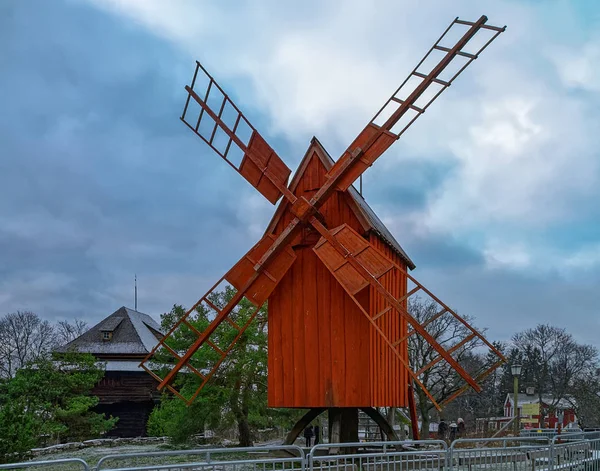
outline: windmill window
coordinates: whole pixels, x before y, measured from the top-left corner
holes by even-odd
[[[112,339],[112,332],[110,331],[103,331],[102,334],[102,338],[104,341],[108,341]]]

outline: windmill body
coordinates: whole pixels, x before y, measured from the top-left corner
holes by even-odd
[[[297,425],[296,430],[328,407],[339,432],[357,422],[357,416],[343,411],[363,409],[385,429],[374,408],[379,406],[410,407],[413,430],[417,430],[413,386],[419,387],[438,410],[445,404],[422,381],[438,364],[447,366],[444,375],[452,380],[444,401],[449,402],[469,388],[481,391],[481,381],[505,360],[500,351],[410,274],[414,264],[352,185],[402,135],[505,28],[488,25],[485,15],[475,22],[455,19],[406,79],[335,162],[314,138],[293,179],[289,168],[201,64],[197,61],[181,119],[187,126],[272,204],[280,203],[263,237],[175,324],[141,365],[159,381],[159,389],[166,389],[191,403],[201,392],[262,307],[268,302],[268,402],[271,407],[312,408]],[[457,356],[474,345],[487,346],[497,360],[474,371]],[[410,296],[427,296],[440,309],[427,319],[418,319],[407,309]],[[428,346],[427,364],[417,364],[409,358],[407,345],[411,336],[419,336]],[[447,315],[463,326],[461,339],[448,339],[436,326]],[[187,396],[177,389],[179,375],[196,375],[199,387]],[[199,308],[210,314],[210,325],[200,332],[195,328],[189,318]],[[167,373],[159,373],[151,362],[160,349],[171,359]],[[180,330],[192,335],[189,345],[176,351],[172,339]],[[237,332],[225,345],[219,344],[214,334],[225,325]],[[215,295],[224,284],[233,286],[233,296],[219,305]],[[200,358],[201,349],[210,349],[217,359],[208,367]],[[239,316],[241,305],[254,305],[254,313],[246,319]]]
[[[313,250],[321,236],[317,231],[307,228],[298,235],[292,246],[297,258],[268,300],[269,343],[268,388],[268,403],[270,407],[350,407],[407,406],[408,373],[398,358],[392,354],[369,322]],[[405,269],[415,267],[395,239],[387,232],[387,241],[382,234],[384,227],[357,191],[352,187],[343,192],[338,192],[327,201],[320,211],[328,228],[347,224]],[[333,161],[318,141],[314,138],[290,185],[290,190],[297,196],[311,197],[325,183],[327,171],[333,166]],[[280,234],[294,217],[286,201],[282,201],[267,229],[267,233]],[[407,321],[400,316],[383,316],[378,322],[389,336],[396,338],[407,331]],[[382,282],[398,299],[406,294],[407,277],[388,277]],[[360,295],[373,316],[383,308],[375,303],[376,297],[368,288]],[[403,358],[409,360],[405,340],[400,348]]]

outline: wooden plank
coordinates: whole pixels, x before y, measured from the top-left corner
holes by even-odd
[[[378,379],[378,372],[376,362],[376,332],[371,324],[369,327],[369,369],[370,389],[369,404],[377,404],[377,393],[378,389],[376,383]],[[369,291],[369,313],[372,313],[376,311],[376,298]]]
[[[246,297],[257,306],[261,305],[266,301],[281,279],[296,260],[296,256],[293,250],[289,246],[285,250],[281,251],[279,255],[266,265],[265,269],[252,284],[246,293]]]
[[[268,378],[268,405],[271,407],[280,407],[284,404],[283,387],[283,330],[281,315],[282,311],[281,306],[282,300],[282,290],[275,290],[269,299],[268,303]],[[285,285],[289,275],[287,275],[281,280],[281,284]]]
[[[401,285],[401,293],[406,293],[408,289],[407,284],[407,278],[404,273],[408,270],[406,266],[403,261],[399,266],[403,266],[404,270],[405,271],[400,273]],[[401,316],[400,323],[400,330],[402,337],[408,330],[408,324],[405,318]],[[409,380],[409,376],[408,371],[401,366],[401,370],[403,373],[403,383],[401,384],[407,385]],[[402,401],[408,405],[408,389],[404,388],[402,392]],[[401,346],[403,356],[408,357],[408,343],[404,342]]]
[[[245,295],[255,306],[259,306],[263,304],[271,293],[281,278],[294,262],[295,258],[295,254],[291,248],[287,247],[277,256],[265,266],[266,273],[261,273],[257,278],[250,286]],[[258,261],[273,245],[276,238],[272,235],[266,235],[243,257],[231,268],[224,278],[238,290],[242,289],[251,278],[256,273],[254,267]]]
[[[309,172],[307,185],[305,186],[304,193],[310,192],[312,196],[322,185],[321,181],[320,174],[323,174],[324,168],[321,172],[319,168],[323,166],[322,165],[317,154],[313,151],[311,159],[311,164],[309,168]]]
[[[372,404],[377,406],[383,403],[382,392],[382,385],[384,378],[382,359],[381,355],[382,351],[380,345],[381,339],[373,325],[369,326],[372,335],[373,349],[373,357],[370,359],[372,367],[375,371],[374,395]],[[372,294],[372,289],[369,290],[371,300],[370,307],[370,314],[381,311],[381,301],[380,297],[374,296]]]
[[[344,328],[342,315],[344,306],[343,297],[345,293],[337,281],[333,278],[330,283],[330,290],[329,309],[331,313],[330,318],[331,340],[331,352],[332,368],[331,379],[333,395],[333,405],[337,406],[341,404],[346,404],[345,399],[345,370],[346,362],[345,357],[346,353],[345,349]],[[326,222],[333,224],[340,216],[339,195],[335,194],[325,203],[327,214]]]
[[[275,204],[281,195],[282,186],[287,186],[287,181],[291,172],[282,160],[255,130],[252,134],[247,150],[242,160],[239,171],[249,182],[271,202]],[[272,178],[269,178],[264,174],[268,172]]]
[[[302,266],[305,261],[304,248],[297,250],[298,263],[293,268],[293,281],[291,301],[291,311],[293,319],[293,366],[295,374],[293,401],[293,407],[300,407],[306,400],[307,395],[305,351],[306,345],[304,331],[305,329],[303,311],[304,303],[304,283],[302,270]]]
[[[358,356],[360,363],[360,384],[360,404],[370,404],[370,386],[366,383],[366,379],[369,378],[370,366],[370,359],[368,355],[370,344],[369,333],[369,323],[360,310],[355,307],[356,312],[355,316],[357,320],[359,345],[358,343]],[[364,290],[359,296],[364,297],[361,301],[366,308],[368,309],[370,298],[369,290]]]
[[[374,339],[377,349],[377,357],[373,359],[376,364],[379,371],[379,380],[377,384],[378,392],[376,406],[386,406],[391,405],[390,398],[390,383],[394,381],[390,375],[391,373],[389,369],[390,361],[390,350],[384,342],[379,334]],[[390,314],[389,307],[384,299],[374,293],[371,286],[369,290],[374,300],[373,309],[370,313],[382,331],[389,335],[389,328]],[[378,240],[371,237],[370,243],[379,249]],[[386,278],[384,275],[380,281],[386,286]],[[380,312],[386,312],[382,316],[376,317]]]
[[[339,406],[346,404],[345,386],[346,374],[346,349],[344,331],[344,318],[343,314],[344,302],[344,291],[340,284],[334,279],[331,286],[330,308],[332,360],[332,384],[334,405]]]
[[[316,261],[317,271],[317,283],[318,291],[317,298],[318,312],[319,356],[320,370],[319,385],[321,406],[334,405],[333,395],[332,374],[332,347],[330,298],[331,300],[331,283],[336,282],[321,261],[317,257]]]
[[[386,392],[386,405],[397,404],[404,404],[402,397],[402,390],[406,387],[406,383],[402,369],[402,364],[386,345],[383,345],[381,337],[379,340],[386,352],[386,363],[385,368],[386,380],[383,386]],[[380,278],[380,281],[389,292],[396,297],[401,297],[403,293],[400,276],[397,270],[392,270]],[[384,330],[387,334],[389,338],[398,338],[400,330],[401,316],[396,310],[391,310],[385,316],[385,325]],[[398,256],[390,249],[388,245],[375,234],[371,234],[370,241],[375,248],[379,250],[393,261],[402,263]],[[383,301],[382,298],[375,293],[372,287],[371,292],[374,297]],[[387,303],[383,303],[378,306],[385,305],[389,308],[392,307]]]
[[[302,250],[303,254],[303,304],[303,318],[305,329],[305,357],[307,392],[307,403],[311,405],[319,405],[321,401],[319,395],[319,383],[321,362],[319,358],[320,347],[319,346],[319,319],[318,314],[317,271],[316,264],[318,259],[311,249],[306,248]]]
[[[350,297],[344,292],[344,308],[343,312],[344,320],[346,359],[346,400],[345,402],[347,407],[357,407],[362,406],[363,389],[365,389],[365,383],[366,375],[361,374],[368,366],[368,359],[365,354],[362,340],[367,331],[364,317]],[[368,305],[368,291],[365,291],[358,296],[362,303]]]
[[[369,248],[369,245],[366,240],[365,240],[360,237],[355,237],[355,233],[347,226],[343,225],[335,229],[331,230],[332,235],[334,235],[338,241],[340,243],[351,253],[356,256],[360,253],[365,249]]]
[[[293,290],[293,272],[296,266],[292,266],[290,270],[286,275],[277,289],[280,301],[278,305],[273,307],[279,309],[278,315],[281,323],[281,332],[272,332],[269,329],[269,335],[281,335],[282,351],[282,375],[280,379],[280,387],[282,391],[282,407],[289,407],[293,405],[293,395],[295,378],[294,371],[294,355],[293,332],[293,318],[291,314],[291,299],[290,295]]]
[[[352,254],[356,254],[356,260],[364,266],[375,278],[379,278],[393,268],[393,263],[368,244],[364,239],[357,237],[356,233],[346,225],[345,225],[331,232],[340,243]],[[356,293],[368,285],[368,283],[362,275],[350,264],[348,260],[323,238],[315,245],[315,250],[319,257],[335,272],[337,277],[341,279],[342,284],[353,293]]]
[[[395,134],[383,132],[355,163],[351,164],[351,167],[337,185],[338,190],[343,191],[347,189],[358,177],[361,174],[372,165],[375,160],[397,140]],[[328,173],[328,177],[338,172],[351,157],[351,150],[360,148],[364,151],[365,145],[376,135],[380,132],[380,128],[373,123],[369,123],[348,148],[348,149],[336,163]]]

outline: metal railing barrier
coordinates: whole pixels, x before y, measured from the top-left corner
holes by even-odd
[[[116,454],[104,456],[98,462],[93,471],[109,470],[114,471],[182,471],[186,470],[201,471],[273,471],[299,469],[304,469],[305,453],[299,446],[290,446],[278,446],[198,449],[194,450],[169,451],[142,453]]]
[[[485,438],[462,438],[454,441],[449,447],[445,441],[439,440],[369,442],[334,444],[323,443],[315,446],[306,454],[302,448],[297,446],[272,446],[245,448],[209,448],[189,450],[104,455],[93,468],[79,458],[38,461],[0,465],[0,471],[42,468],[47,471],[393,471],[600,471],[600,431],[574,432],[552,436]]]
[[[449,450],[448,468],[454,471],[470,471],[483,469],[490,470],[536,471],[541,463],[549,463],[551,456],[551,444],[549,438],[545,437],[530,438],[526,437],[503,437],[501,438],[477,439],[459,439],[454,441]],[[494,447],[488,445],[499,445]]]
[[[307,470],[312,471],[384,471],[417,470],[441,470],[446,467],[447,457],[447,444],[441,440],[422,440],[420,441],[397,441],[332,444],[320,444],[313,447],[307,456]]]
[[[67,459],[45,460],[5,464],[0,464],[0,470],[29,469],[36,471],[35,468],[42,468],[46,471],[51,471],[54,469],[62,471],[90,471],[90,467],[85,460],[77,458],[69,458]]]

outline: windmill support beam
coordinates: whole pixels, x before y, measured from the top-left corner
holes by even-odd
[[[283,445],[293,445],[299,437],[302,437],[303,431],[307,427],[318,417],[326,412],[328,413],[329,444],[355,443],[359,442],[359,438],[358,434],[359,428],[358,415],[359,411],[363,412],[378,425],[381,430],[388,441],[401,441],[393,428],[383,415],[376,408],[370,407],[362,407],[360,408],[312,408],[297,421],[284,440]]]
[[[358,429],[359,422],[358,419],[359,408],[329,408],[329,443],[355,443],[359,442]]]
[[[320,415],[326,412],[328,410],[325,408],[312,408],[298,420],[287,435],[282,445],[293,445],[298,437],[302,436],[304,429],[310,425],[312,421],[316,419]]]
[[[416,406],[414,386],[412,381],[410,381],[408,389],[408,397],[410,418],[411,422],[412,436],[413,440],[419,440],[420,438],[419,427],[418,422],[418,418]]]

